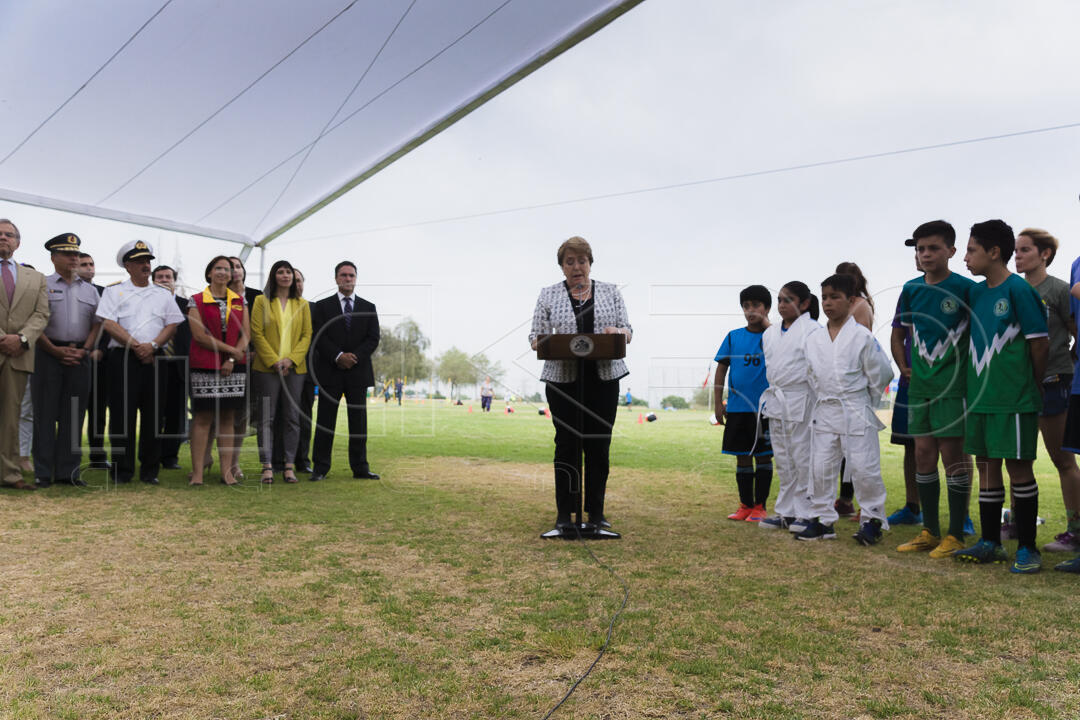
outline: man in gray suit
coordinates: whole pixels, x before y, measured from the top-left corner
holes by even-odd
[[[23,481],[19,462],[18,433],[19,414],[29,375],[34,371],[34,353],[30,351],[49,320],[49,305],[45,276],[34,270],[18,266],[12,258],[20,243],[20,235],[16,226],[8,219],[0,219],[0,484],[19,490],[35,490],[35,484]]]

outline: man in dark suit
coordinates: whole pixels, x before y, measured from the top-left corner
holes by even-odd
[[[320,388],[313,457],[314,471],[311,481],[324,479],[330,470],[334,434],[337,420],[338,406],[343,395],[347,401],[349,433],[349,462],[354,478],[379,479],[378,475],[370,471],[366,453],[367,431],[366,398],[367,388],[375,385],[371,356],[379,344],[380,332],[375,305],[354,295],[357,268],[351,261],[343,261],[335,267],[335,277],[339,292],[314,304],[312,310],[315,356],[312,380]]]
[[[164,347],[160,371],[165,374],[164,397],[160,405],[161,415],[160,420],[161,468],[171,470],[180,469],[179,454],[182,441],[188,436],[187,381],[187,359],[191,343],[191,332],[186,318],[189,302],[187,298],[176,295],[177,275],[175,269],[166,265],[160,265],[151,270],[152,282],[169,290],[185,319],[178,325],[175,335]]]
[[[109,339],[108,334],[102,331],[98,336],[94,350],[90,353],[91,365],[91,384],[87,408],[87,434],[90,444],[89,452],[91,467],[96,468],[108,467],[108,457],[106,453],[106,417],[108,396],[107,387],[107,372],[105,364],[105,353]],[[85,281],[93,284],[100,298],[104,291],[104,286],[92,283],[96,274],[95,259],[89,254],[80,252],[77,273]]]

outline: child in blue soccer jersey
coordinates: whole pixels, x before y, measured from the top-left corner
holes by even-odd
[[[766,518],[765,504],[769,495],[772,476],[772,450],[769,439],[768,420],[758,417],[759,398],[768,385],[767,381],[762,341],[765,330],[769,327],[768,314],[771,307],[771,294],[763,285],[751,285],[740,292],[740,303],[748,326],[729,332],[715,357],[717,364],[714,388],[716,419],[725,427],[722,452],[736,456],[736,478],[741,505],[728,519],[758,522]],[[729,386],[727,404],[722,400],[726,380]]]
[[[923,529],[920,535],[896,548],[901,552],[928,552],[931,558],[945,558],[964,548],[962,541],[970,491],[970,458],[963,453],[965,421],[965,380],[969,339],[968,293],[974,282],[950,271],[948,261],[955,253],[955,231],[949,223],[940,220],[921,224],[912,235],[923,276],[906,282],[900,296],[900,322],[911,332],[912,350],[909,363],[903,353],[904,330],[893,329],[893,356],[903,373],[910,376],[908,395],[908,433],[915,438],[916,484],[923,515]],[[940,479],[938,473],[939,454],[945,470],[949,515],[948,534],[943,536],[939,524]]]
[[[1001,544],[1001,512],[1005,497],[1001,465],[1004,460],[1013,496],[1019,544],[1012,573],[1035,573],[1041,569],[1041,558],[1036,545],[1036,523],[1038,507],[1038,489],[1033,470],[1038,432],[1038,413],[1043,404],[1040,390],[1048,355],[1047,309],[1037,291],[1021,277],[1009,271],[1006,264],[1016,248],[1012,228],[999,219],[973,225],[964,260],[972,274],[987,278],[970,289],[968,303],[971,311],[970,346],[966,394],[968,416],[963,450],[975,456],[980,483],[981,539],[973,546],[953,554],[960,561],[975,563],[1005,562],[1009,558]]]

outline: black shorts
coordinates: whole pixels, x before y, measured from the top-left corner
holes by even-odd
[[[1073,394],[1069,396],[1064,436],[1061,449],[1073,453],[1080,454],[1080,395]]]
[[[891,427],[891,444],[910,446],[914,446],[914,437],[908,433],[908,384],[899,385],[894,400]]]
[[[1038,414],[1042,417],[1049,417],[1067,412],[1069,405],[1073,374],[1059,374],[1049,379],[1043,383],[1043,410]]]
[[[757,413],[749,412],[739,412],[725,414],[725,429],[723,437],[722,453],[740,456],[772,456],[772,451],[767,418],[761,418],[759,426]]]

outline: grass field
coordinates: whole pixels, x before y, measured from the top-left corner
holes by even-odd
[[[578,544],[537,538],[554,520],[551,423],[526,404],[511,416],[429,404],[371,405],[370,458],[382,481],[352,481],[339,436],[334,471],[323,483],[187,487],[184,471],[163,472],[161,487],[105,488],[90,474],[91,488],[0,493],[0,718],[541,718],[595,658],[623,595],[620,584]],[[588,545],[629,584],[629,604],[616,626],[610,650],[555,718],[1077,718],[1080,711],[1080,580],[1051,570],[1031,577],[1011,576],[1003,566],[972,567],[894,552],[917,528],[896,528],[876,548],[862,548],[849,538],[855,524],[841,519],[838,541],[806,544],[723,518],[736,503],[732,462],[719,454],[721,431],[708,425],[702,412],[661,413],[659,422],[638,425],[637,411],[620,411],[606,508],[623,540]],[[1040,544],[1062,529],[1062,508],[1056,475],[1044,456],[1036,466],[1042,490]],[[893,510],[903,499],[899,452],[886,444],[883,461]],[[243,464],[249,478],[258,476],[251,438]],[[1066,557],[1046,555],[1048,566]]]

